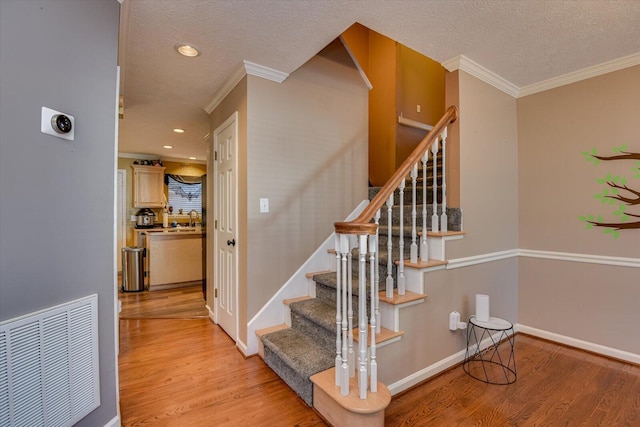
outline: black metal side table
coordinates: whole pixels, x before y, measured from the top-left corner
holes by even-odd
[[[513,326],[509,321],[500,318],[490,317],[488,322],[481,322],[471,315],[467,325],[467,347],[463,367],[466,373],[475,378],[489,384],[506,385],[516,381],[517,376],[514,353],[514,344],[515,340]]]

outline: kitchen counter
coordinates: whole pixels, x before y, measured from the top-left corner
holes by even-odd
[[[146,248],[146,259],[147,285],[149,290],[158,290],[191,285],[202,281],[202,240],[203,230],[199,227],[178,227],[169,228],[136,229],[137,245]]]

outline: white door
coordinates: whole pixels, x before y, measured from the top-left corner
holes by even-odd
[[[237,111],[214,131],[214,180],[215,184],[214,195],[214,284],[217,294],[215,305],[215,320],[235,342],[237,334],[237,268],[237,153]]]
[[[117,251],[116,255],[118,272],[122,272],[122,249],[126,244],[126,170],[119,169],[117,172]]]

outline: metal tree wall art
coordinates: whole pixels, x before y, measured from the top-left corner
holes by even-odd
[[[597,155],[597,151],[594,147],[591,152],[586,151],[582,153],[586,160],[597,166],[601,162],[624,162],[630,165],[632,183],[624,176],[615,176],[610,173],[603,177],[596,180],[603,187],[601,191],[593,196],[603,204],[616,209],[612,214],[618,218],[614,220],[606,220],[600,215],[595,216],[590,214],[586,216],[579,216],[580,220],[586,223],[586,228],[602,227],[605,234],[611,234],[616,240],[621,230],[640,229],[640,152],[633,152],[627,151],[627,145],[613,148],[615,155],[607,156]]]

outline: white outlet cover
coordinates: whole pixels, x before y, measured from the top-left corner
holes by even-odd
[[[75,121],[74,117],[68,114],[53,110],[46,107],[42,107],[41,122],[41,132],[50,135],[64,139],[69,140],[74,140],[75,126]],[[55,130],[52,124],[52,118],[57,115],[65,115],[70,119],[71,123],[71,130],[67,133],[60,133]]]
[[[260,201],[260,213],[268,213],[269,211],[269,199],[267,198],[261,198]]]

